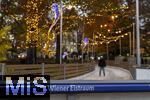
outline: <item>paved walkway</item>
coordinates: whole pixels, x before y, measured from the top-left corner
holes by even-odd
[[[100,67],[96,66],[94,71],[84,75],[77,77],[69,79],[72,80],[131,80],[132,78],[132,77],[129,71],[128,70],[117,67],[107,66],[105,70],[106,70],[106,76],[104,77],[102,72],[102,76],[99,76],[99,68]]]

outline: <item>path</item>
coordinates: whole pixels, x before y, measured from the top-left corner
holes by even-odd
[[[132,78],[132,77],[129,71],[125,69],[117,67],[107,66],[106,69],[106,76],[104,77],[102,73],[102,76],[99,76],[99,68],[100,67],[96,66],[94,71],[84,75],[77,77],[69,79],[72,80],[131,80]]]

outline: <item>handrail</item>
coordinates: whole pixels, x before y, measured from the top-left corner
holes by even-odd
[[[72,93],[70,94],[79,93],[110,93],[114,92],[112,93],[119,92],[150,92],[150,80],[140,81],[133,80],[127,81],[90,81],[84,80],[80,81],[74,80],[76,81],[70,80],[72,81],[65,80],[61,81],[51,80],[50,83],[50,92],[53,94],[57,94],[62,93],[60,94],[65,94]]]
[[[104,81],[98,80],[50,80],[50,83],[53,84],[59,84],[57,83],[62,84],[72,84],[73,82],[73,84],[77,83],[81,84],[79,83],[92,83],[90,84],[97,83],[135,83],[144,84],[142,83],[146,84],[144,83],[149,84],[150,84],[150,80],[102,80]]]
[[[58,64],[44,64],[28,65],[5,65],[4,68],[6,70],[1,71],[5,73],[4,75],[30,75],[28,74],[33,75],[50,75],[51,77],[51,79],[57,79],[55,80],[62,79],[66,79],[74,77],[85,74],[94,70],[95,69],[95,65],[94,64],[87,63],[83,64],[60,64],[62,65]]]

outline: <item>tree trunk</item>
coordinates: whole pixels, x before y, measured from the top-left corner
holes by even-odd
[[[37,63],[36,50],[36,46],[32,44],[31,44],[27,50],[27,64],[36,64]]]
[[[57,39],[56,48],[56,63],[59,64],[60,62],[60,35],[57,35]]]

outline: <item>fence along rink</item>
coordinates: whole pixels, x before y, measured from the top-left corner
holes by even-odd
[[[44,64],[28,65],[8,65],[4,64],[4,66],[0,65],[1,70],[0,71],[1,71],[1,75],[50,75],[51,77],[51,79],[55,80],[66,79],[74,77],[88,73],[94,70],[95,68],[95,64],[91,63],[79,64],[64,64],[66,65],[62,64],[63,65],[55,64],[46,64],[42,63]]]

